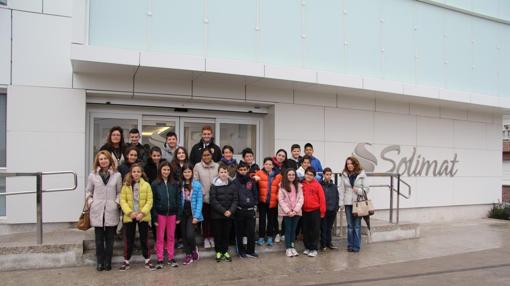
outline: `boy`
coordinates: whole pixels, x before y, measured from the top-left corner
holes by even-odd
[[[254,180],[250,178],[249,173],[248,164],[241,160],[237,168],[237,175],[234,183],[239,195],[237,211],[234,218],[235,222],[236,242],[238,253],[241,258],[251,257],[252,258],[257,258],[258,256],[255,252],[255,235],[256,213],[256,206],[258,202],[258,191],[257,184]],[[246,248],[243,243],[243,237],[247,237]]]
[[[140,138],[141,138],[139,130],[136,128],[132,128],[129,132],[130,145],[136,148],[137,149],[138,157],[138,161],[142,161],[145,164],[147,160],[148,156],[146,154],[144,146],[140,143]]]
[[[288,159],[288,167],[293,169],[296,170],[301,166],[301,162],[302,158],[301,153],[301,148],[299,144],[293,144],[291,147],[291,158]]]
[[[307,155],[304,155],[301,162],[301,166],[297,169],[296,174],[298,177],[299,181],[302,181],[304,178],[305,174],[305,170],[309,167],[311,167],[311,157]],[[318,175],[316,175],[315,178],[318,181],[322,180],[320,179],[322,178]]]
[[[255,162],[254,153],[252,149],[248,147],[242,150],[242,154],[243,162],[247,165],[249,174],[252,175],[259,170],[260,170],[260,167]]]
[[[323,171],[323,179],[321,183],[324,193],[326,201],[326,212],[325,217],[321,219],[321,235],[320,242],[321,248],[324,252],[327,248],[332,249],[337,249],[337,247],[332,244],[332,229],[339,207],[339,194],[337,186],[333,183],[332,178],[332,172],[331,168],[327,167]]]
[[[173,157],[176,150],[178,146],[178,141],[177,136],[175,132],[169,131],[166,135],[166,140],[162,150],[162,159],[164,159],[168,162],[172,162]]]
[[[311,167],[313,167],[316,172],[316,176],[317,176],[320,178],[322,178],[323,169],[321,163],[319,159],[313,156],[314,151],[313,147],[311,143],[306,143],[304,147],[305,154],[309,156],[310,157],[310,161]]]

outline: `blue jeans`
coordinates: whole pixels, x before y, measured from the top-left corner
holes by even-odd
[[[352,205],[345,205],[345,209],[347,225],[347,248],[355,251],[359,251],[361,247],[361,217],[354,217],[352,214]]]
[[[293,244],[296,238],[296,230],[300,216],[296,216],[292,217],[285,216],[283,219],[285,226],[285,241],[286,249],[292,248],[292,244]]]

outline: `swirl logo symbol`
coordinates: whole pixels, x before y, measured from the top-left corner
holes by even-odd
[[[363,169],[368,172],[374,172],[376,166],[377,166],[378,162],[377,158],[365,147],[370,146],[373,144],[367,143],[358,143],[356,146],[352,155],[356,157],[359,161]]]

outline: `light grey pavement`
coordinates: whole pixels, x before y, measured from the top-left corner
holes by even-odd
[[[258,259],[248,259],[242,260],[236,257],[232,263],[217,263],[210,258],[205,258],[191,265],[172,269],[168,268],[152,272],[147,271],[141,264],[135,264],[126,272],[114,271],[97,273],[93,266],[42,270],[0,272],[0,285],[199,285],[363,285],[510,285],[510,223],[487,219],[483,220],[436,225],[422,225],[420,239],[376,243],[364,245],[360,254],[348,253],[344,250],[329,251],[314,258],[301,256],[297,258],[286,258],[283,253],[264,254]]]

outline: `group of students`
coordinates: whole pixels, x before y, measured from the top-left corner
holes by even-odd
[[[183,266],[199,260],[199,253],[196,241],[196,231],[200,226],[205,248],[214,247],[216,261],[232,261],[232,255],[228,252],[229,243],[234,241],[238,255],[242,258],[258,258],[254,245],[272,245],[284,239],[287,257],[299,256],[295,248],[298,234],[302,234],[305,249],[303,253],[311,257],[317,256],[319,249],[337,249],[332,243],[332,230],[336,215],[341,206],[345,206],[348,233],[347,250],[351,252],[359,252],[361,245],[361,218],[352,215],[352,203],[369,190],[365,173],[355,157],[347,157],[338,185],[332,181],[333,171],[329,168],[322,168],[320,160],[313,155],[313,146],[308,142],[304,147],[305,155],[301,157],[301,147],[297,144],[292,145],[290,159],[284,149],[278,150],[274,156],[264,158],[262,169],[256,164],[253,150],[249,148],[243,149],[240,163],[234,157],[234,149],[227,144],[220,149],[214,142],[212,128],[205,125],[202,129],[202,139],[189,151],[177,144],[177,134],[168,132],[163,148],[153,147],[147,150],[140,143],[140,133],[136,128],[129,131],[130,143],[124,144],[123,130],[119,127],[111,128],[107,141],[96,155],[86,188],[86,197],[91,223],[95,230],[97,271],[111,271],[114,239],[121,215],[124,246],[124,261],[119,270],[129,270],[137,226],[146,269],[163,269],[165,249],[167,254],[167,266],[178,267],[173,255],[177,236],[182,242],[185,254]],[[157,261],[156,266],[151,262],[148,241],[151,227],[154,235]],[[255,234],[257,213],[259,218],[258,241]],[[280,230],[278,216],[283,217]]]

